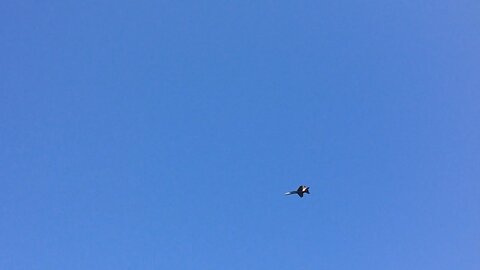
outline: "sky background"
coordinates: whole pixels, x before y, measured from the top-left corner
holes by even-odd
[[[480,1],[79,1],[6,1],[0,2],[0,269],[302,269],[455,269],[476,270],[480,268]],[[311,194],[304,197],[282,195],[302,184],[311,186]]]

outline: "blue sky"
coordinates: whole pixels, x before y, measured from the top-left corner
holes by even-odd
[[[480,3],[474,1],[277,1],[130,1],[2,1],[0,8],[0,150],[0,269],[403,269],[480,269],[480,76]],[[302,184],[310,185],[312,194],[301,198],[282,194]]]

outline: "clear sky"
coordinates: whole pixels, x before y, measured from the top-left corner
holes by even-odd
[[[480,1],[14,1],[5,0],[0,2],[0,269],[90,269],[369,269],[455,269],[480,270]],[[310,186],[311,194],[304,197],[282,195],[302,184]]]

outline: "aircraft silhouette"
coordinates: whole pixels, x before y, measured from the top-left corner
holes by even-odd
[[[285,195],[289,195],[296,194],[300,196],[301,197],[305,196],[304,195],[304,193],[310,194],[309,189],[309,187],[302,185],[301,186],[300,185],[296,191],[292,191],[285,193]]]

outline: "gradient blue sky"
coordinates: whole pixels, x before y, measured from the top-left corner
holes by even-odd
[[[454,269],[477,270],[480,264],[480,1],[11,1],[0,2],[0,269],[346,269]],[[282,194],[302,184],[310,185],[312,194],[302,199]]]

